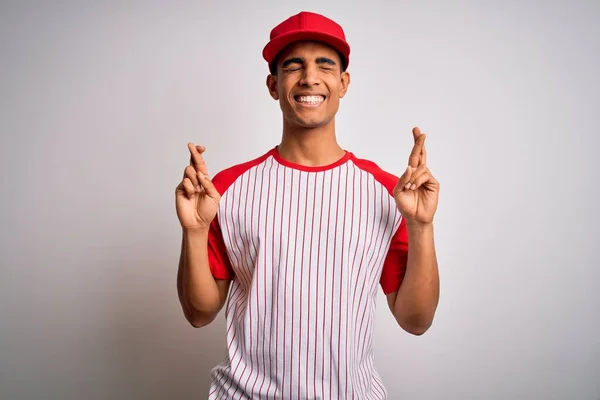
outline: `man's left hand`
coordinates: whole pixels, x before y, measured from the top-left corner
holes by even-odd
[[[407,222],[413,222],[427,224],[432,223],[438,205],[439,183],[432,175],[428,168],[426,163],[425,134],[421,132],[419,128],[413,127],[414,145],[409,158],[407,169],[400,178],[394,190],[394,197],[399,210]]]

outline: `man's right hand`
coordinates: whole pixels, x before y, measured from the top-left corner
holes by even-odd
[[[209,178],[207,169],[202,154],[206,149],[202,146],[196,146],[192,143],[188,143],[188,148],[191,154],[190,163],[185,169],[183,179],[176,189],[176,211],[183,230],[208,230],[213,219],[216,216],[221,196],[212,183]]]

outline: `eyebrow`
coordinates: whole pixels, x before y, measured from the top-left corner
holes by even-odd
[[[337,64],[331,59],[326,57],[320,57],[316,59],[316,63],[319,64],[324,64],[322,63],[328,64],[334,66]]]
[[[290,58],[284,61],[282,65],[282,68],[284,68],[290,65],[291,64],[304,64],[304,59],[297,57],[293,57],[295,58]]]
[[[302,58],[298,57],[294,57],[287,59],[283,62],[282,67],[283,69],[291,64],[299,64],[303,65],[306,61]],[[337,64],[331,59],[327,57],[319,57],[315,60],[317,64],[327,64],[332,66],[336,66]]]

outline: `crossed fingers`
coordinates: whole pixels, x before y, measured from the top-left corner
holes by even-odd
[[[184,180],[183,182],[186,193],[190,197],[201,190],[202,186],[202,180],[208,178],[208,171],[202,154],[205,150],[205,146],[197,146],[191,143],[188,143],[188,149],[190,152],[190,164],[184,169]]]
[[[401,176],[399,184],[403,190],[415,190],[428,181],[432,177],[426,163],[426,156],[427,158],[425,143],[426,135],[420,131],[418,127],[413,128],[413,129],[414,144],[408,159],[408,166],[404,174]]]

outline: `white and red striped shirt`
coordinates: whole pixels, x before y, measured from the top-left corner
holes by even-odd
[[[386,399],[387,392],[374,365],[373,352],[373,324],[378,286],[387,294],[398,289],[406,269],[408,242],[407,231],[392,194],[398,178],[369,161],[356,158],[351,152],[327,167],[306,167],[283,160],[275,147],[261,157],[225,170],[214,176],[213,182],[222,196],[217,216],[213,222],[209,242],[209,264],[216,279],[232,279],[225,313],[227,328],[227,357],[211,373],[210,399]]]

